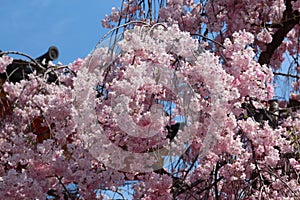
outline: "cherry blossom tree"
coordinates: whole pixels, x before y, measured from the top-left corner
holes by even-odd
[[[103,26],[110,29],[91,54],[66,66],[28,61],[34,69],[15,82],[10,79],[12,72],[8,70],[12,64],[11,52],[0,52],[0,95],[1,99],[0,116],[0,197],[7,199],[105,199],[109,198],[126,199],[300,199],[299,169],[299,115],[300,97],[299,92],[300,0],[264,0],[250,1],[216,0],[212,1],[174,0],[123,0],[121,7],[112,9],[112,13],[103,20]],[[277,98],[276,83],[292,89],[288,101]],[[278,77],[285,77],[292,81],[291,85],[278,82]]]

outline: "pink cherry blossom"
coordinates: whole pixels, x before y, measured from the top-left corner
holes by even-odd
[[[248,1],[217,0],[211,1],[176,0],[163,1],[124,0],[121,7],[116,7],[101,21],[105,28],[115,28],[107,35],[117,39],[112,44],[102,38],[92,52],[85,58],[76,60],[63,69],[52,64],[48,67],[56,72],[59,81],[49,84],[43,71],[32,73],[27,78],[13,83],[1,77],[0,96],[0,197],[6,199],[45,199],[48,191],[56,192],[62,200],[64,195],[73,198],[71,193],[66,191],[67,186],[73,184],[78,186],[77,194],[86,199],[106,198],[164,199],[300,199],[299,174],[299,134],[300,130],[299,111],[300,101],[298,76],[299,68],[299,0],[264,0]],[[275,84],[285,84],[290,99],[276,102]],[[2,54],[0,58],[0,76],[5,78],[4,72],[14,59]],[[277,83],[278,76],[290,77],[296,80]],[[290,74],[282,72],[287,67]],[[114,34],[118,28],[119,36]]]

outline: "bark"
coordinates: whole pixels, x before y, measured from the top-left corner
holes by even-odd
[[[283,18],[281,23],[273,36],[273,38],[272,42],[266,45],[267,46],[266,50],[261,53],[258,61],[261,65],[265,64],[269,64],[271,59],[273,55],[276,50],[281,44],[289,31],[295,27],[295,25],[299,24],[300,17],[300,13],[297,11],[293,11],[291,2],[293,1],[291,0],[286,0],[286,9],[283,14]]]

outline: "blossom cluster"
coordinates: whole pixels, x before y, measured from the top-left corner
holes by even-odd
[[[6,55],[4,55],[0,57],[0,73],[4,73],[6,69],[7,66],[12,63],[13,59]]]
[[[293,84],[295,94],[291,95],[291,103],[279,102],[273,108],[274,99],[273,70],[279,69],[284,60],[284,52],[295,58],[292,64],[296,66],[299,52],[299,25],[293,26],[274,50],[269,50],[277,45],[279,31],[286,27],[285,19],[292,23],[299,18],[299,1],[268,0],[242,1],[221,0],[209,1],[177,0],[159,1],[159,11],[155,14],[152,3],[141,0],[124,0],[122,9],[112,8],[112,14],[103,19],[103,26],[111,28],[117,23],[138,20],[144,23],[133,23],[122,34],[120,41],[116,41],[118,51],[113,47],[98,47],[84,59],[78,59],[62,70],[55,66],[47,66],[57,74],[57,83],[48,83],[46,74],[31,73],[27,78],[14,83],[1,79],[0,138],[0,197],[8,199],[44,199],[47,193],[60,199],[71,195],[66,186],[70,184],[78,184],[78,195],[87,199],[104,198],[102,191],[120,192],[114,188],[131,183],[135,199],[297,199],[300,195],[299,176],[300,165],[299,156],[299,81]],[[7,67],[14,60],[4,55],[0,59],[0,73],[4,73]],[[169,102],[171,109],[165,109]],[[287,13],[295,17],[289,19]]]

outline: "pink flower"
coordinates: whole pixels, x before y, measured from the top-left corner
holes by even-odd
[[[83,63],[83,60],[80,58],[78,58],[78,59],[73,62],[73,63],[68,65],[68,66],[71,70],[76,72],[76,71],[80,70],[83,66],[82,67]]]
[[[300,0],[296,0],[298,1],[293,1],[291,2],[293,10],[298,10],[299,13],[300,11]]]
[[[10,57],[6,55],[2,55],[0,58],[0,73],[4,73],[6,71],[6,67],[12,63],[13,62],[13,58]]]
[[[266,43],[271,43],[272,41],[272,37],[270,33],[267,29],[263,29],[260,33],[258,33],[257,37],[259,41]]]

